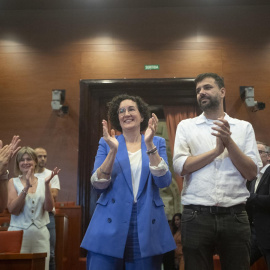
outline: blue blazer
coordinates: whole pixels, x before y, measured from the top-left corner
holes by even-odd
[[[108,188],[102,191],[101,195],[97,202],[96,208],[86,233],[82,242],[81,247],[93,252],[115,257],[119,258],[123,258],[128,232],[134,198],[132,185],[130,164],[124,136],[116,136],[119,144],[111,176],[112,181]],[[146,152],[147,148],[144,142],[143,134],[141,147],[142,153],[142,169],[140,182],[137,197],[137,222],[139,243],[142,257],[154,256],[165,253],[176,248],[175,243],[166,218],[164,210],[164,204],[159,193],[159,188],[163,188],[169,186],[172,180],[170,170],[164,176],[158,177],[152,175],[149,168],[149,158]],[[95,160],[94,171],[102,165],[110,149],[105,140],[101,137],[98,150]],[[165,139],[155,136],[153,142],[156,146],[161,157],[168,163],[167,159]]]

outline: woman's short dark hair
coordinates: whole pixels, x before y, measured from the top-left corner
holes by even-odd
[[[27,146],[23,147],[18,151],[16,155],[15,162],[14,172],[16,176],[18,176],[22,174],[19,167],[19,163],[21,160],[24,154],[28,154],[31,159],[36,163],[36,165],[34,169],[35,173],[37,169],[38,160],[37,156],[35,152],[31,147]]]
[[[122,128],[121,128],[118,116],[118,112],[120,104],[123,100],[131,100],[136,103],[139,111],[143,120],[140,125],[140,131],[142,132],[146,130],[148,126],[148,124],[150,113],[148,108],[148,104],[143,101],[141,97],[137,96],[133,96],[126,94],[122,94],[115,97],[107,104],[108,106],[108,118],[111,123],[112,127],[121,132],[122,132]]]

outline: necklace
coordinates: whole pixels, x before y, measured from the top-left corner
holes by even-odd
[[[37,182],[37,178],[32,182],[34,183],[30,183],[30,187],[34,186]]]
[[[30,185],[30,189],[32,187],[37,183],[38,179],[36,177],[32,183],[29,181]],[[26,183],[26,178],[25,180],[22,176],[21,179],[21,181],[25,181]]]

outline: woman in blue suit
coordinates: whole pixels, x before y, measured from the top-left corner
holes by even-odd
[[[95,159],[94,170],[91,179],[92,185],[102,193],[99,199],[94,213],[81,245],[88,251],[87,260],[87,270],[137,270],[161,270],[162,254],[176,248],[164,211],[164,205],[159,193],[159,189],[169,186],[171,182],[171,174],[168,168],[165,139],[155,136],[158,120],[154,113],[150,119],[147,104],[139,97],[124,95],[116,96],[109,104],[108,116],[113,127],[123,133],[116,137],[114,128],[109,135],[107,122],[103,119],[103,136],[100,140],[97,154]]]

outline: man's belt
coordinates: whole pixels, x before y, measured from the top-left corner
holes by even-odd
[[[234,206],[228,207],[212,206],[194,205],[186,205],[185,204],[184,209],[191,209],[195,211],[202,212],[207,212],[213,214],[227,214],[236,213],[240,213],[243,211],[245,211],[245,204],[239,204]]]

